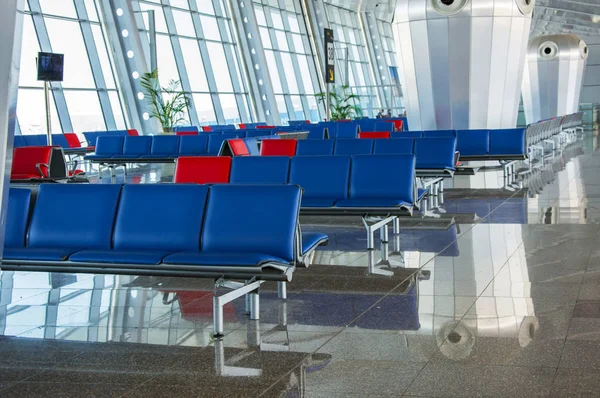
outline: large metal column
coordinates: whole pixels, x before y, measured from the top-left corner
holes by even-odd
[[[409,123],[414,130],[502,128],[515,128],[517,121],[526,48],[535,0],[398,0],[393,24],[400,76],[405,89],[404,98]]]
[[[531,124],[545,119],[572,114],[578,112],[580,97],[588,54],[588,48],[585,42],[575,35],[569,34],[553,35],[539,36],[530,40],[528,50],[522,89],[524,107],[527,123]]]
[[[16,115],[20,62],[23,31],[23,18],[24,0],[4,0],[0,17],[0,54],[4,54],[0,59],[0,108],[0,174],[2,178],[0,182],[0,242],[4,242],[8,199],[8,190],[10,179],[10,173],[12,165],[12,153],[15,129],[17,124]],[[2,254],[3,246],[0,246],[0,259]]]

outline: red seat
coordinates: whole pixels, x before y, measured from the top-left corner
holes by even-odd
[[[360,133],[359,134],[359,138],[366,139],[388,139],[392,136],[390,132],[362,132]]]
[[[67,141],[69,148],[81,148],[81,143],[79,140],[78,136],[74,133],[64,133],[64,136]]]
[[[202,126],[202,131],[205,132],[212,132],[212,128],[209,126]]]
[[[228,183],[230,173],[232,157],[179,157],[177,161],[174,180],[175,183],[188,183],[207,184]]]
[[[255,128],[260,129],[275,129],[276,127],[277,126],[266,125],[264,126],[258,126]]]
[[[198,132],[188,131],[179,131],[175,133],[178,136],[183,136],[198,135]]]
[[[128,135],[131,136],[139,136],[139,134],[137,130],[135,129],[129,129],[131,130],[127,130]]]
[[[392,122],[394,125],[394,131],[403,131],[403,120],[386,120],[386,122]]]
[[[261,156],[284,156],[293,157],[296,153],[297,141],[289,139],[269,139],[261,141]]]
[[[238,125],[239,129],[246,129],[246,125],[241,123]]]
[[[33,179],[48,178],[53,147],[47,146],[30,146],[28,147],[24,147],[14,148],[13,153],[13,160],[11,174],[11,180],[22,180]]]
[[[227,140],[233,156],[250,156],[250,153],[248,148],[244,140],[242,139],[230,139],[232,140]]]

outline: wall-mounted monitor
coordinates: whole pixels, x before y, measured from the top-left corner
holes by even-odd
[[[64,63],[64,55],[52,53],[40,52],[37,59],[38,73],[37,80],[42,81],[63,81]]]

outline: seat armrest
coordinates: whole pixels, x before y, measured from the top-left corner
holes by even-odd
[[[49,169],[49,165],[44,163],[37,163],[36,165],[36,169],[37,169],[39,173],[41,178],[46,178],[42,169],[42,167],[45,167],[48,173]]]

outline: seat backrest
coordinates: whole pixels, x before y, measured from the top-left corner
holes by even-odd
[[[337,139],[335,143],[334,155],[349,155],[368,154],[372,154],[373,150],[373,139]]]
[[[269,157],[251,156],[249,157],[237,157],[233,159],[232,163],[230,183],[271,184],[284,184],[288,182],[290,157]]]
[[[246,130],[245,134],[246,138],[250,138],[263,137],[272,135],[270,130],[263,130],[257,129],[255,130]]]
[[[307,137],[308,140],[320,140],[325,139],[326,135],[325,134],[326,127],[322,125],[318,124],[306,124],[305,129],[309,131],[309,133]]]
[[[396,131],[394,123],[390,121],[376,121],[374,125],[374,131],[381,132],[379,131],[391,132]]]
[[[418,139],[415,139],[415,146],[414,153],[416,157],[416,166],[417,170],[431,169],[442,170],[453,170],[455,166],[455,156],[457,143],[456,138],[422,138]]]
[[[95,147],[97,144],[97,138],[103,135],[101,133],[93,132],[83,132],[84,137],[86,141],[88,147]]]
[[[261,156],[286,156],[290,157],[294,156],[296,152],[297,142],[296,140],[288,139],[272,139],[270,140],[263,140],[261,144]]]
[[[35,176],[37,178],[47,178],[49,175],[49,168],[45,166],[37,167],[37,165],[45,165],[49,166],[51,162],[52,152],[52,147],[46,146],[26,146],[28,147],[13,148],[13,159],[11,173],[11,179],[21,179],[21,176],[31,175],[31,177]]]
[[[37,248],[63,248],[111,250],[111,238],[121,190],[121,185],[105,184],[40,184],[32,215],[28,238],[28,247]],[[68,201],[69,205],[69,211],[68,215],[61,211],[57,211],[56,205]]]
[[[229,182],[232,157],[226,157],[211,156],[201,157],[192,157],[180,156],[177,161],[175,172],[174,181],[176,183],[216,184]]]
[[[238,138],[237,134],[227,133],[222,134],[220,133],[213,133],[209,135],[208,144],[207,155],[218,155],[225,140]]]
[[[41,135],[23,135],[26,145],[27,146],[46,146],[47,144],[47,140],[45,136]]]
[[[177,132],[197,133],[199,133],[199,128],[196,126],[176,126],[178,127],[174,127],[174,131]]]
[[[165,135],[163,136],[153,136],[152,139],[151,149],[150,153],[153,155],[166,155],[164,156],[174,155],[178,154],[180,142],[180,137],[171,135]]]
[[[232,130],[236,130],[235,125],[231,125],[227,124],[229,125],[210,125],[211,131],[219,131]]]
[[[99,136],[96,143],[95,150],[95,154],[99,156],[115,156],[122,155],[123,153],[124,137],[120,136]]]
[[[460,153],[461,156],[483,156],[489,154],[490,144],[490,130],[457,130],[457,149]]]
[[[209,126],[203,126],[201,127],[203,132],[211,132],[212,130],[213,129]]]
[[[390,132],[381,131],[379,132],[363,132],[359,133],[359,138],[362,139],[388,139],[392,136]]]
[[[63,134],[52,134],[52,145],[55,146],[59,146],[62,148],[69,148],[69,145],[67,140]]]
[[[399,119],[390,119],[385,121],[390,122],[392,122],[394,125],[394,131],[403,131],[404,129],[404,124],[403,120]]]
[[[206,155],[207,151],[208,139],[208,135],[192,135],[188,136],[180,136],[179,155],[186,156],[195,156]]]
[[[352,121],[346,122],[338,123],[337,132],[334,138],[353,139],[358,138],[359,126],[356,122]]]
[[[428,131],[423,131],[422,134],[423,138],[455,138],[456,136],[456,130],[430,130]]]
[[[64,133],[64,136],[67,141],[69,146],[67,147],[72,148],[81,148],[81,143],[76,133]]]
[[[301,140],[297,142],[296,156],[314,156],[319,155],[323,156],[332,155],[334,148],[335,140]]]
[[[16,135],[15,134],[14,139],[13,147],[22,147],[27,146],[25,138],[25,136],[21,135]]]
[[[522,128],[517,128],[513,129],[509,129],[491,130],[490,137],[490,143],[489,154],[494,155],[526,155],[526,143],[525,145],[526,130]]]
[[[348,185],[350,172],[351,158],[348,156],[305,156],[301,157],[294,157],[291,161],[289,183],[299,185],[303,188],[305,198],[315,199],[324,198],[338,200],[342,200],[348,198]]]
[[[117,215],[113,237],[113,245],[115,250],[154,250],[177,251],[199,251],[202,226],[209,188],[205,185],[140,184],[129,184],[124,186]]]
[[[238,128],[241,129],[245,129],[247,128],[246,124],[242,123],[240,123],[239,125],[238,123]]]
[[[369,132],[376,131],[375,124],[376,124],[376,120],[372,119],[361,119],[357,121],[361,132]]]
[[[31,190],[29,189],[10,188],[9,191],[8,207],[4,243],[4,247],[11,247],[16,248],[25,246],[27,229],[29,218],[31,199]]]
[[[391,137],[392,139],[401,138],[421,138],[423,133],[422,131],[402,131],[400,132],[393,132],[391,133]]]
[[[149,154],[151,149],[152,143],[152,136],[127,136],[124,138],[123,155],[130,155],[141,156]]]
[[[195,136],[199,134],[198,132],[188,131],[178,131],[174,133],[178,136]]]
[[[401,200],[411,205],[415,202],[415,155],[393,155],[357,155],[352,158],[352,170],[350,178],[350,199],[388,199]],[[393,172],[386,173],[381,170],[393,170]]]
[[[377,155],[390,154],[414,154],[414,145],[415,139],[411,138],[406,138],[404,139],[376,140],[375,139],[374,145],[373,154]]]
[[[139,132],[135,129],[129,129],[128,131],[127,129],[127,134],[130,136],[139,136]]]
[[[218,185],[211,187],[201,241],[202,251],[209,252],[257,253],[274,256],[290,263],[295,260],[295,245],[301,197],[302,193],[299,187],[291,185],[268,185],[264,186],[250,185]]]
[[[250,153],[248,148],[245,143],[244,139],[230,139],[232,140],[227,140],[228,143],[233,156],[250,156]]]

